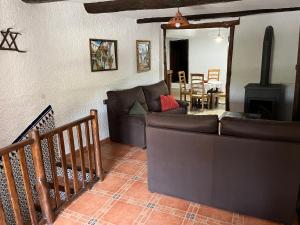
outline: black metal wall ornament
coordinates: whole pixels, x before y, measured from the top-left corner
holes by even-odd
[[[26,51],[19,50],[18,46],[17,45],[16,40],[19,35],[21,35],[21,33],[17,32],[12,32],[13,28],[9,28],[5,31],[1,30],[2,40],[0,43],[0,50],[4,50],[15,51],[22,53],[25,53]],[[1,36],[0,39],[1,41]]]

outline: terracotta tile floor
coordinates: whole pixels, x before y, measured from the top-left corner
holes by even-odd
[[[129,224],[142,225],[234,225],[277,225],[273,223],[217,209],[171,197],[149,192],[147,188],[147,159],[145,150],[134,147],[112,143],[107,143],[102,146],[104,168],[106,172],[106,176],[104,182],[98,182],[93,188],[82,195],[63,211],[60,213],[54,225],[125,225]]]

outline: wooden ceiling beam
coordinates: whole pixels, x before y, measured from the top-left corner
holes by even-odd
[[[261,14],[271,13],[280,12],[295,11],[299,11],[300,7],[291,7],[293,8],[288,8],[268,9],[248,10],[244,11],[239,11],[222,13],[202,14],[194,15],[190,15],[184,16],[189,20],[193,20],[195,21],[205,19],[215,19],[220,18],[235,17],[239,17],[252,15]],[[150,18],[138,19],[137,22],[138,24],[149,23],[163,22],[167,22],[173,17],[156,17],[154,18]]]
[[[92,14],[103,13],[108,13],[124,11],[141,10],[158,9],[175,8],[180,7],[184,7],[209,4],[231,2],[240,1],[242,0],[185,0],[180,2],[173,0],[113,0],[115,1],[110,1],[91,3],[85,3],[84,6],[87,12]]]
[[[171,26],[167,24],[163,24],[162,23],[161,28],[165,30],[174,29],[198,29],[215,28],[229,28],[240,24],[240,20],[239,19],[237,20],[228,21],[218,22],[200,23],[198,24],[190,24],[190,25],[178,28]]]

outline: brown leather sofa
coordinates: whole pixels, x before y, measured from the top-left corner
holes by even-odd
[[[219,124],[217,116],[206,116],[166,115],[152,114],[147,116],[147,125],[146,129],[147,139],[148,169],[148,183],[150,191],[178,197],[195,202],[218,208],[236,212],[247,215],[275,221],[290,225],[296,213],[300,182],[300,123],[228,118],[223,118]]]
[[[152,85],[145,86],[141,86],[125,90],[115,91],[111,91],[107,92],[108,98],[106,102],[107,104],[107,108],[109,128],[110,139],[113,141],[140,147],[144,148],[146,146],[145,133],[145,116],[135,115],[129,115],[129,111],[132,106],[136,100],[142,105],[146,112],[161,112],[160,95],[169,95],[169,90],[164,80],[160,82]],[[163,113],[176,114],[186,114],[188,105],[184,102],[179,102],[180,108]]]

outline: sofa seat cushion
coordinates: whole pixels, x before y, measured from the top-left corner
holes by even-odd
[[[145,97],[149,111],[150,112],[161,112],[161,107],[160,96],[163,95],[168,95],[169,93],[169,91],[165,81],[161,81],[161,82],[152,85],[144,86],[142,87]]]
[[[276,141],[300,142],[300,122],[273,121],[269,120],[252,119],[234,118],[226,117],[221,120],[221,127],[220,131],[221,135],[224,135],[238,137],[253,139],[269,140]]]
[[[149,113],[146,118],[146,122],[147,126],[161,128],[178,130],[182,131],[197,132],[211,134],[218,134],[218,116],[216,115],[181,115],[177,114],[157,113]]]

